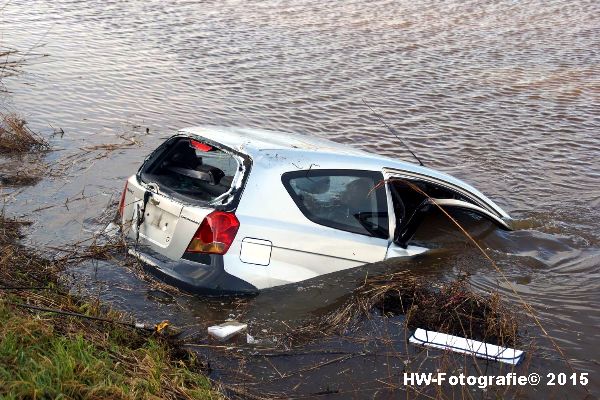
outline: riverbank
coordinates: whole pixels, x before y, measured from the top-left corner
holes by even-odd
[[[137,326],[124,315],[110,310],[98,301],[90,301],[73,295],[59,277],[65,266],[76,262],[68,257],[46,258],[39,255],[33,249],[23,246],[20,241],[29,222],[6,217],[3,209],[0,213],[0,325],[0,397],[9,399],[32,398],[92,398],[137,399],[153,398],[170,399],[216,399],[224,397],[214,389],[205,374],[206,368],[193,353],[182,349],[165,322],[155,327]],[[7,157],[39,154],[49,150],[45,140],[28,129],[24,121],[13,115],[1,117],[0,134],[0,151]],[[23,176],[7,167],[10,163],[2,164],[0,186],[12,186],[17,180],[4,178]],[[28,185],[28,180],[19,179],[18,186]],[[96,246],[93,253],[98,254]]]
[[[126,317],[107,309],[97,302],[87,302],[72,295],[61,284],[58,274],[61,269],[60,264],[37,256],[18,242],[26,223],[0,215],[0,246],[2,250],[0,261],[0,322],[3,328],[0,333],[0,395],[4,398],[99,398],[131,399],[136,398],[163,398],[214,399],[221,398],[204,375],[205,367],[192,353],[182,350],[173,337],[156,329],[143,329],[132,327]],[[45,311],[50,309],[72,314]]]

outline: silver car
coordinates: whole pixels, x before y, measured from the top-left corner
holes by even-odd
[[[146,159],[137,173],[128,179],[121,200],[119,210],[123,230],[130,244],[130,252],[161,277],[190,291],[215,295],[249,293],[395,257],[409,257],[425,252],[426,248],[409,244],[425,214],[435,207],[464,209],[490,220],[502,229],[510,229],[510,217],[497,205],[473,187],[453,177],[431,169],[381,156],[322,139],[255,129],[203,126],[183,129],[160,146]]]

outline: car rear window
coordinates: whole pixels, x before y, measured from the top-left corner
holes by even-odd
[[[190,138],[174,138],[171,142],[167,142],[163,149],[159,149],[159,153],[152,156],[148,163],[142,167],[140,175],[143,182],[157,184],[161,192],[187,202],[211,203],[229,191],[239,166],[238,160],[231,154],[209,145]]]
[[[383,180],[382,174],[377,172],[348,170],[309,170],[289,172],[282,175],[282,182],[298,207],[308,219],[318,224],[349,232],[388,239],[389,235],[389,224],[386,195],[384,185],[376,189],[377,184]]]

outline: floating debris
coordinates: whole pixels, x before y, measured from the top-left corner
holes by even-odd
[[[237,334],[247,329],[247,325],[236,321],[228,321],[219,325],[208,327],[208,334],[212,336],[220,341],[225,341],[231,338]]]
[[[103,232],[103,234],[109,238],[112,238],[117,236],[120,230],[120,226],[114,223],[114,222],[110,222],[106,227]]]
[[[250,334],[246,334],[246,340],[247,344],[258,344],[260,342],[251,335]]]
[[[516,365],[523,359],[524,352],[519,350],[499,346],[474,340],[418,328],[409,339],[409,342],[420,345],[472,355],[481,358]]]

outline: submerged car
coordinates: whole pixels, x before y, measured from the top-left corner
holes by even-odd
[[[160,145],[144,162],[138,172],[127,180],[119,206],[121,225],[130,247],[129,252],[164,279],[194,292],[217,295],[249,293],[395,257],[409,257],[425,252],[426,248],[410,244],[411,239],[426,214],[436,207],[465,210],[489,220],[502,229],[510,230],[510,216],[476,189],[456,178],[428,168],[370,153],[324,139],[253,129],[202,126],[183,129]]]

